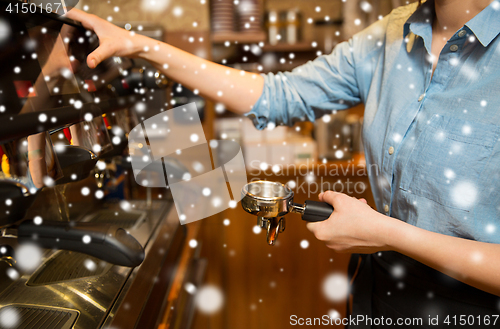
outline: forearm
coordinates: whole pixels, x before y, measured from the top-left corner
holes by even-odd
[[[175,81],[192,90],[198,90],[201,95],[214,101],[224,103],[227,108],[238,113],[247,113],[257,101],[261,95],[264,83],[264,79],[258,74],[238,70],[214,63],[196,56],[165,43],[144,37],[136,39],[140,48],[138,56],[148,61],[168,77]]]
[[[496,295],[500,296],[500,245],[469,240],[431,232],[377,212],[363,202],[344,194],[332,191],[327,191],[319,195],[320,201],[329,203],[335,209],[330,218],[324,221],[307,224],[308,229],[312,231],[318,240],[325,241],[327,246],[337,251],[360,253],[374,253],[380,251],[395,251],[401,253],[467,284]]]
[[[249,111],[259,98],[262,92],[265,80],[259,75],[229,68],[208,61],[169,45],[138,34],[133,34],[93,15],[88,14],[77,9],[73,9],[65,15],[69,18],[81,22],[85,28],[92,30],[97,34],[101,45],[87,57],[87,64],[93,68],[107,58],[114,56],[139,57],[148,61],[168,77],[190,89],[197,90],[202,96],[215,101],[224,103],[229,109],[239,113],[245,113]]]
[[[389,222],[385,230],[389,230],[389,234],[385,235],[390,249],[397,251],[469,285],[496,295],[500,295],[500,245],[475,241],[449,236],[428,231],[397,220]]]

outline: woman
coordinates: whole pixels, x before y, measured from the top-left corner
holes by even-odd
[[[365,103],[364,132],[367,165],[377,164],[378,170],[369,174],[378,213],[363,202],[346,195],[330,191],[320,194],[320,199],[333,205],[335,211],[327,221],[307,225],[317,238],[336,251],[367,254],[351,268],[357,272],[354,288],[353,313],[374,318],[390,318],[394,327],[398,318],[420,318],[413,327],[500,326],[500,319],[493,324],[494,314],[499,315],[500,275],[500,192],[497,188],[500,184],[500,124],[498,86],[500,82],[500,10],[500,2],[488,0],[430,0],[419,6],[413,4],[396,9],[389,15],[335,48],[333,52],[286,73],[259,75],[243,72],[212,63],[163,43],[130,33],[92,15],[73,10],[66,16],[82,22],[85,27],[96,32],[101,44],[87,59],[89,66],[94,67],[104,59],[114,55],[144,58],[171,78],[209,98],[222,102],[233,111],[248,115],[261,130],[269,123],[290,124],[299,119],[313,120],[333,110],[343,110],[361,102]],[[371,327],[371,322],[350,323],[350,327]]]

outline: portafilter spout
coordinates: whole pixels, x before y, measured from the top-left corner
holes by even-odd
[[[267,241],[269,245],[274,245],[279,233],[283,232],[285,228],[285,218],[283,216],[291,212],[300,214],[303,220],[310,222],[316,222],[328,219],[333,211],[333,207],[329,203],[308,200],[302,205],[293,202],[294,193],[291,189],[281,183],[268,181],[255,181],[245,185],[241,191],[242,195],[241,203],[244,210],[258,217],[257,225],[267,230]]]

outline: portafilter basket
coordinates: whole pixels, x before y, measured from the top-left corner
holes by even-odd
[[[303,204],[297,204],[293,202],[294,193],[290,188],[278,182],[266,181],[257,181],[246,184],[241,190],[242,196],[241,203],[244,210],[249,213],[258,217],[257,224],[267,231],[267,244],[274,245],[279,233],[283,232],[285,228],[285,218],[283,216],[291,212],[300,214],[303,220],[309,222],[316,222],[328,219],[333,211],[333,207],[329,203],[308,200]]]

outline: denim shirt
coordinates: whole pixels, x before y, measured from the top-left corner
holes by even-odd
[[[331,54],[322,56],[289,72],[264,75],[265,83],[262,95],[247,116],[252,119],[257,128],[262,129],[272,122],[278,125],[290,125],[299,120],[314,120],[333,111],[347,109],[359,103],[365,103],[363,135],[367,168],[377,166],[380,170],[370,172],[370,181],[377,208],[381,212],[421,228],[443,234],[492,243],[500,243],[500,37],[500,3],[495,1],[458,30],[443,48],[433,75],[431,54],[432,22],[434,15],[434,0],[429,0],[419,7],[415,3],[396,9],[390,14],[335,48]]]

